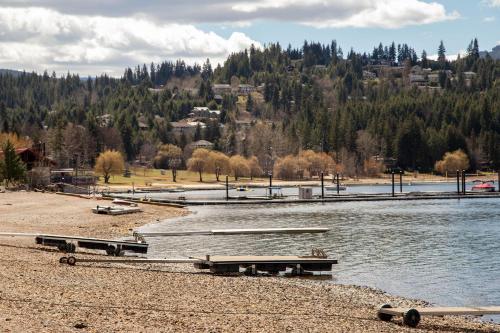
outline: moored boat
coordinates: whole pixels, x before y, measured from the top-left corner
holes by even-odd
[[[477,192],[493,192],[495,191],[495,187],[492,183],[494,182],[492,181],[476,181],[474,186],[472,186],[472,191]]]

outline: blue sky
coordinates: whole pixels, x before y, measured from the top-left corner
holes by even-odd
[[[379,43],[409,43],[420,54],[424,48],[429,55],[434,55],[440,40],[444,41],[449,58],[466,49],[469,42],[473,37],[478,37],[481,50],[489,50],[500,43],[500,0],[262,0],[90,0],[80,1],[54,0],[0,0],[0,68],[6,68],[40,72],[46,70],[62,74],[69,71],[87,75],[106,73],[113,76],[121,76],[125,67],[166,60],[184,59],[189,63],[202,62],[209,57],[213,63],[222,62],[231,53],[246,49],[252,44],[259,46],[278,41],[285,47],[290,43],[297,48],[305,40],[329,43],[334,38],[346,52],[352,47],[357,51],[370,51]]]
[[[380,42],[387,45],[393,41],[397,43],[407,43],[415,47],[419,55],[424,48],[429,55],[437,53],[437,48],[441,40],[444,41],[448,54],[454,55],[465,50],[470,40],[477,36],[481,50],[490,50],[500,43],[500,6],[492,7],[487,1],[462,0],[456,1],[446,0],[438,2],[444,5],[449,12],[459,12],[460,18],[428,24],[416,25],[390,29],[372,27],[364,28],[349,27],[339,28],[318,28],[301,25],[293,22],[264,21],[260,20],[247,27],[234,28],[218,24],[206,24],[199,26],[204,29],[211,30],[223,36],[229,36],[235,29],[264,44],[273,41],[278,41],[285,46],[291,43],[293,47],[303,45],[304,40],[318,41],[327,43],[335,38],[345,51],[352,47],[357,51],[370,51]]]

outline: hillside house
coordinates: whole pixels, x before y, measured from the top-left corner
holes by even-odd
[[[256,89],[254,86],[247,84],[240,84],[238,87],[238,93],[243,95],[247,95],[257,90]]]
[[[227,84],[214,84],[212,88],[214,94],[219,94],[221,95],[226,94],[230,94],[232,91],[231,85]]]
[[[206,140],[200,140],[191,143],[190,146],[191,147],[193,151],[200,148],[212,150],[210,149],[213,149],[214,144]]]
[[[16,153],[24,164],[26,165],[26,170],[30,170],[36,166],[54,166],[56,163],[52,160],[48,158],[34,149],[24,147],[26,148],[15,148]],[[4,156],[3,150],[0,150],[0,159],[3,160]]]
[[[202,130],[206,127],[205,123],[196,121],[190,121],[188,122],[171,122],[172,130],[173,133],[179,135],[184,134],[190,136],[194,135],[198,126],[198,124]]]
[[[189,115],[191,117],[197,119],[218,119],[220,115],[221,112],[218,110],[211,110],[207,107],[194,107],[192,111]]]

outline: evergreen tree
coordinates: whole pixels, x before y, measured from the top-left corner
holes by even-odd
[[[3,146],[3,160],[0,160],[0,178],[6,182],[7,187],[11,184],[25,179],[25,175],[26,171],[25,165],[17,154],[15,148],[11,142],[8,139]]]
[[[444,68],[446,61],[446,49],[442,40],[441,40],[440,44],[438,48],[438,61],[441,65],[442,68]]]

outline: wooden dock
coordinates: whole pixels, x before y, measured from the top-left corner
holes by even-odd
[[[203,270],[209,269],[211,273],[220,274],[239,273],[241,267],[245,274],[257,274],[257,272],[266,272],[270,274],[275,274],[286,271],[287,268],[292,270],[292,275],[301,275],[307,272],[318,272],[331,271],[333,264],[337,264],[338,260],[321,257],[307,256],[208,256],[202,258],[168,259],[139,259],[127,258],[119,259],[89,258],[79,259],[72,256],[68,257],[63,257],[58,261],[73,266],[79,263],[108,263],[149,264],[153,263],[160,264],[183,263],[193,263],[195,268]]]
[[[329,231],[331,229],[319,227],[310,227],[306,228],[274,228],[252,229],[214,229],[210,230],[188,231],[160,232],[134,232],[135,240],[142,239],[141,237],[164,237],[208,235],[241,235],[264,234],[292,234],[315,233],[324,233]]]
[[[416,327],[420,321],[421,316],[451,316],[470,315],[474,316],[493,315],[500,315],[500,306],[462,307],[439,307],[417,308],[393,308],[388,304],[384,304],[378,311],[378,319],[385,321],[390,321],[395,316],[402,316],[404,324],[411,327]]]
[[[239,272],[241,268],[245,269],[247,273],[251,273],[255,274],[258,271],[263,271],[274,274],[284,271],[288,268],[294,269],[298,275],[306,271],[331,271],[333,264],[337,264],[338,260],[321,257],[309,256],[207,256],[204,258],[193,258],[201,260],[199,264],[194,264],[197,269],[208,269],[213,273],[219,274],[224,273],[235,273]]]

